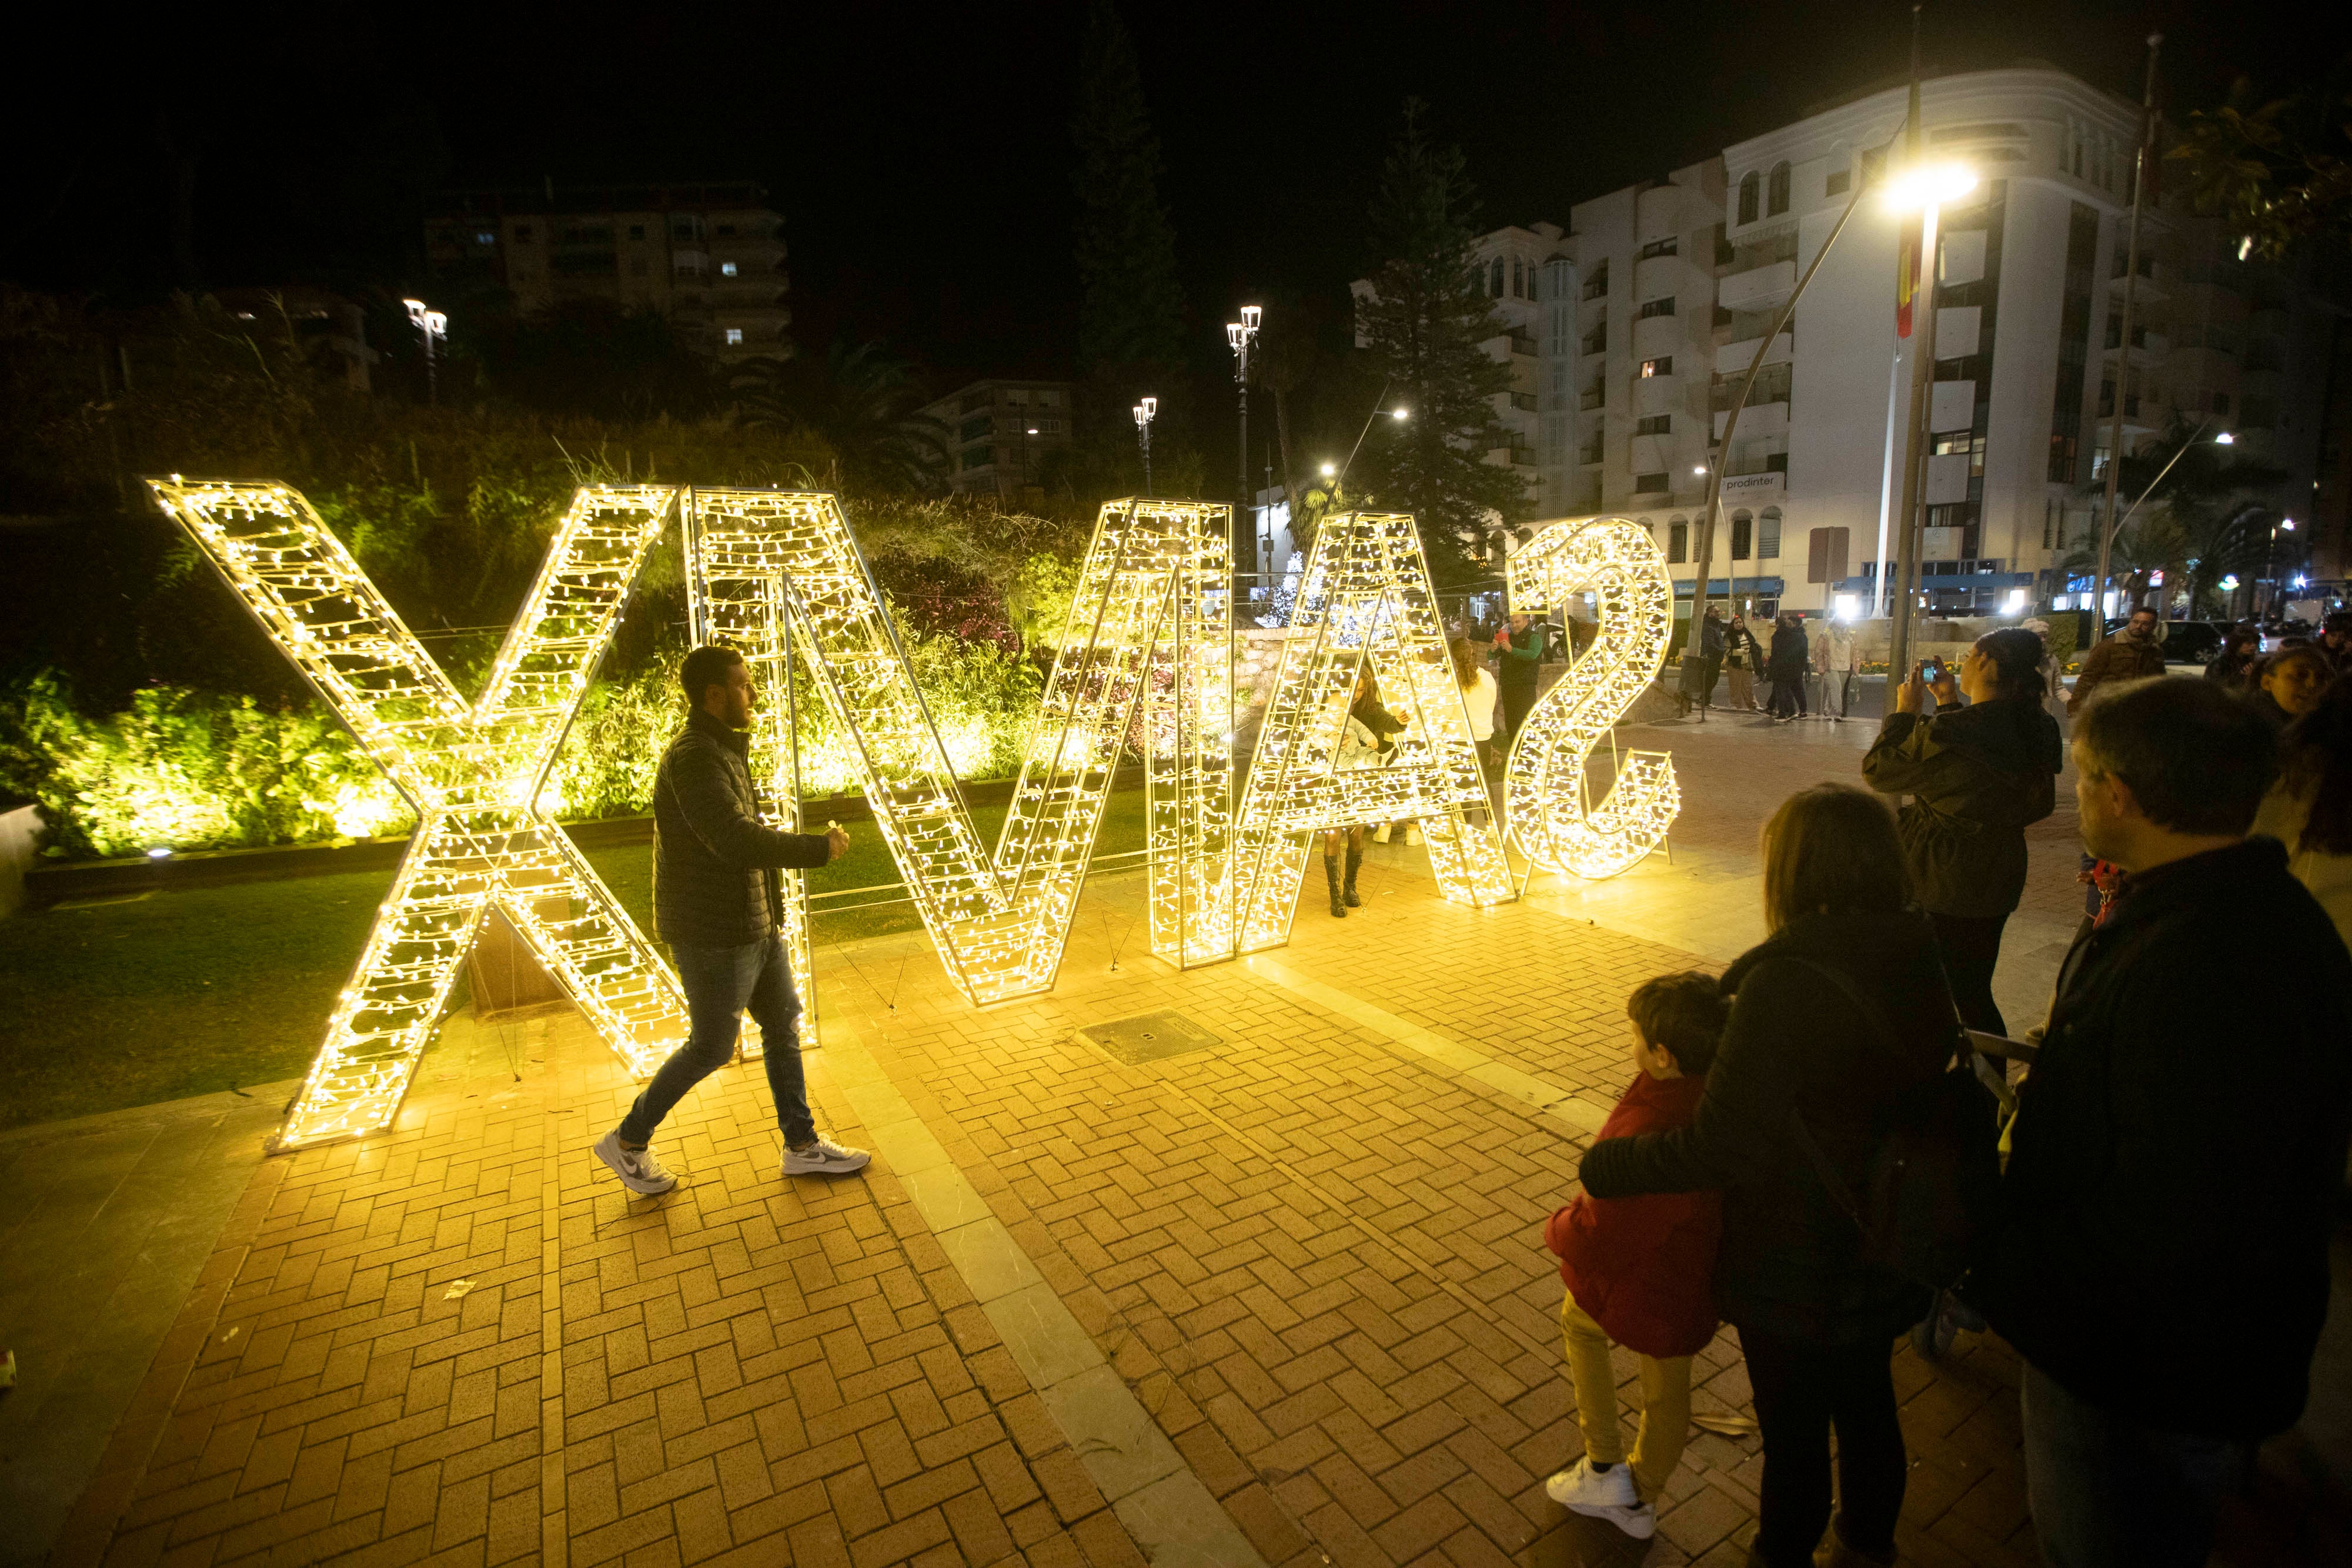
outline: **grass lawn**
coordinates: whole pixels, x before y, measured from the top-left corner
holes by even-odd
[[[387,870],[196,889],[17,916],[0,923],[0,1129],[300,1076],[317,1049],[332,998],[346,980],[393,873]],[[918,927],[919,916],[898,887],[816,903],[816,940],[824,945]],[[871,824],[856,824],[848,854],[811,875],[812,894],[898,883],[898,867]],[[650,929],[650,845],[594,852],[589,859],[635,919]],[[1143,847],[1143,794],[1129,790],[1111,799],[1097,852],[1114,853]],[[993,842],[1004,809],[974,811],[982,839]],[[877,905],[827,912],[826,904]]]

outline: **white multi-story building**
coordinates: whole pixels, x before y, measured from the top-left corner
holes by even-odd
[[[918,411],[938,423],[950,454],[950,484],[956,492],[1020,497],[1040,486],[1044,466],[1051,457],[1067,451],[1073,443],[1072,406],[1073,382],[992,379],[972,382]]]
[[[1878,613],[1901,501],[1909,369],[1897,356],[1894,300],[1899,217],[1866,195],[1800,300],[1789,328],[1768,344],[1764,336],[1847,206],[1904,127],[1906,93],[1896,88],[1859,98],[1644,183],[1575,205],[1566,235],[1546,224],[1485,235],[1477,250],[1503,330],[1488,349],[1519,371],[1503,418],[1534,449],[1535,517],[1619,512],[1649,523],[1667,556],[1685,615],[1695,584],[1709,464],[1738,382],[1762,347],[1764,362],[1723,460],[1725,536],[1713,540],[1710,591],[1750,609]],[[1935,355],[1921,591],[1929,611],[1958,614],[2068,604],[2088,585],[2070,561],[2095,545],[2095,512],[2119,384],[2126,451],[2179,426],[2233,434],[2236,451],[2286,473],[2272,499],[2290,511],[2312,504],[2335,312],[2287,269],[2238,262],[2227,235],[2169,196],[2146,212],[2130,350],[2119,340],[2137,107],[2052,68],[2015,68],[1935,78],[1922,92],[1927,144],[1936,158],[1969,163],[1979,184],[1943,212],[1936,319],[1920,327]],[[1505,285],[1528,261],[1539,276],[1527,293]]]

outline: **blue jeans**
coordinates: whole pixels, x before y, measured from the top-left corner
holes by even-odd
[[[748,1009],[760,1029],[768,1079],[786,1147],[805,1146],[817,1135],[807,1103],[797,1036],[801,1010],[782,936],[773,933],[759,940],[732,947],[673,945],[672,955],[688,1005],[690,1030],[687,1041],[662,1064],[619,1126],[620,1138],[632,1145],[648,1144],[656,1126],[693,1086],[731,1059],[740,1034],[741,1014]]]
[[[2138,1424],[2077,1397],[2029,1363],[2022,1368],[2021,1407],[2029,1503],[2047,1568],[2202,1568],[2212,1545],[2218,1505],[2250,1472],[2254,1447],[2252,1443],[2160,1430]]]

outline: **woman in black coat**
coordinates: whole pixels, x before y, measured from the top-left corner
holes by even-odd
[[[1581,1162],[1584,1190],[1598,1198],[1722,1187],[1723,1231],[1714,1285],[1717,1311],[1739,1331],[1766,1460],[1753,1561],[1775,1568],[1811,1564],[1831,1511],[1830,1431],[1837,1436],[1841,1541],[1850,1558],[1891,1563],[1907,1467],[1890,1373],[1891,1341],[1927,1312],[1928,1292],[1863,1257],[1860,1228],[1836,1203],[1791,1129],[1797,1117],[1853,1190],[1866,1190],[1871,1160],[1894,1103],[1943,1069],[1954,1044],[1955,1020],[1931,926],[1909,907],[1906,863],[1891,811],[1869,792],[1829,783],[1792,795],[1765,830],[1766,941],[1737,959],[1720,982],[1733,1008],[1694,1122],[1683,1129],[1599,1142]],[[1822,968],[1832,969],[1876,1005],[1870,1019]]]
[[[1766,668],[1772,684],[1769,709],[1776,719],[1786,720],[1804,716],[1807,711],[1803,683],[1810,668],[1810,643],[1800,616],[1792,612],[1783,612],[1777,617]]]

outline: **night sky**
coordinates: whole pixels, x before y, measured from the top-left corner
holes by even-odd
[[[173,282],[164,148],[194,152],[194,276],[211,286],[308,280],[397,289],[418,282],[417,193],[451,182],[757,178],[787,217],[797,340],[818,350],[837,333],[886,340],[943,388],[972,374],[1068,374],[1075,341],[1068,117],[1082,8],[1042,0],[1026,5],[417,8],[318,7],[247,22],[211,13],[201,29],[160,41],[115,11],[18,58],[9,141],[18,180],[0,252],[0,277],[36,287],[148,292]],[[1164,154],[1199,375],[1227,368],[1220,325],[1246,297],[1329,298],[1367,267],[1361,214],[1405,94],[1429,99],[1437,132],[1465,148],[1488,224],[1565,219],[1570,204],[1688,161],[1906,69],[1907,5],[1750,3],[1712,6],[1127,4]],[[2288,86],[2342,58],[2352,33],[2343,7],[1998,2],[1930,5],[1926,37],[1930,68],[1979,68],[2037,56],[2136,97],[2143,34],[2164,30],[2168,102],[2177,110],[2216,100],[2238,74]]]

